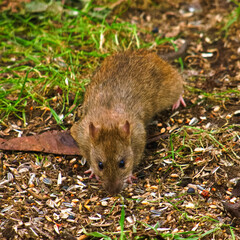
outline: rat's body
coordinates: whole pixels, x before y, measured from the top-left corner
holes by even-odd
[[[113,194],[117,193],[121,190],[125,180],[131,180],[133,168],[139,164],[145,147],[146,139],[146,127],[155,114],[171,106],[175,103],[174,108],[179,106],[180,101],[184,104],[181,94],[183,93],[183,86],[182,79],[178,72],[165,61],[160,58],[157,54],[144,50],[128,51],[116,54],[105,59],[102,65],[93,77],[91,82],[87,88],[83,105],[83,115],[81,120],[73,125],[71,132],[72,136],[78,143],[82,156],[87,159],[90,165],[91,172],[101,179],[106,190]]]

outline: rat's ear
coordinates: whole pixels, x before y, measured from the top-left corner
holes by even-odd
[[[99,131],[100,130],[99,127],[95,127],[93,123],[91,122],[90,121],[89,128],[89,135],[92,139],[96,139],[98,137]]]
[[[130,135],[130,124],[128,120],[127,119],[124,125],[120,125],[120,129],[126,138],[127,137]]]

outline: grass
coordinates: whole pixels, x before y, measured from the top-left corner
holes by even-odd
[[[12,115],[27,123],[28,107],[31,106],[38,109],[50,111],[57,124],[61,124],[66,117],[74,112],[75,108],[82,100],[82,96],[85,90],[85,86],[89,81],[90,73],[99,65],[99,60],[105,57],[110,53],[117,50],[129,48],[132,44],[140,48],[140,40],[138,39],[136,26],[128,23],[119,23],[115,22],[110,25],[104,20],[99,20],[91,17],[85,9],[83,13],[81,10],[74,9],[78,14],[73,17],[67,14],[60,16],[54,16],[31,14],[22,15],[18,14],[9,15],[4,11],[0,16],[0,29],[2,33],[0,39],[0,52],[2,56],[0,72],[1,79],[0,102],[1,121],[3,121]]]

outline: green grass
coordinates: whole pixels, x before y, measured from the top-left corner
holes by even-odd
[[[101,59],[102,59],[112,52],[131,47],[140,47],[140,41],[137,35],[137,30],[136,26],[125,22],[113,22],[110,26],[104,19],[100,20],[92,17],[86,10],[70,9],[77,12],[77,15],[73,17],[67,12],[61,16],[53,16],[46,13],[39,14],[29,14],[23,15],[4,12],[0,14],[0,32],[1,30],[0,43],[1,64],[0,71],[1,82],[0,99],[0,118],[2,122],[11,115],[14,115],[26,124],[29,107],[43,111],[47,109],[51,112],[58,125],[65,119],[70,114],[74,112],[76,106],[82,102],[82,97],[92,72],[98,65]]]
[[[124,226],[125,216],[125,212],[124,205],[122,205],[121,214],[120,221],[119,222],[121,230],[120,239],[121,240],[127,239],[126,238],[126,236],[124,232]]]

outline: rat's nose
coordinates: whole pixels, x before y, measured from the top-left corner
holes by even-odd
[[[105,190],[109,192],[111,195],[115,195],[119,193],[122,189],[123,183],[119,181],[115,181],[117,182],[112,182],[108,184],[104,184],[104,186]]]

